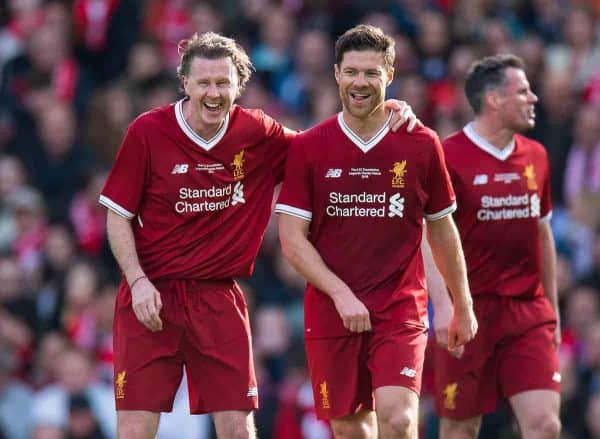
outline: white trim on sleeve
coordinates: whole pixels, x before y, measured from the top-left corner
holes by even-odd
[[[277,203],[275,207],[275,212],[279,214],[286,214],[310,221],[312,220],[312,212],[284,204]]]
[[[439,220],[440,219],[448,215],[453,213],[457,208],[457,204],[454,201],[451,205],[444,209],[436,213],[432,214],[425,214],[424,216],[427,221]]]
[[[135,216],[135,214],[130,212],[104,195],[100,195],[99,199],[99,203],[123,217],[129,220],[133,219]]]
[[[541,223],[546,223],[550,221],[552,217],[552,210],[550,210],[545,216],[540,218],[539,221]]]

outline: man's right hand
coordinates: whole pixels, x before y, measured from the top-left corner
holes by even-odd
[[[474,338],[478,329],[478,324],[471,304],[456,308],[458,307],[455,306],[452,321],[448,330],[448,349],[451,351],[458,347],[463,346]]]
[[[364,304],[351,292],[333,300],[339,314],[343,322],[345,328],[352,332],[360,333],[365,331],[369,331],[372,329],[368,310]]]
[[[436,342],[441,347],[448,350],[450,354],[456,358],[460,358],[464,352],[464,346],[459,346],[451,350],[449,348],[449,329],[451,325],[453,316],[453,307],[452,303],[449,299],[437,304],[434,303],[434,310],[433,323]]]
[[[162,303],[159,292],[148,278],[144,277],[134,283],[133,288],[131,288],[132,300],[132,306],[137,319],[150,330],[154,332],[162,330],[163,324],[159,316],[160,311],[162,307]]]

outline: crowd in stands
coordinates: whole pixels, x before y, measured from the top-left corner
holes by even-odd
[[[553,225],[558,253],[558,278],[563,334],[561,350],[563,438],[570,439],[600,438],[600,2],[589,0],[145,0],[7,0],[0,3],[0,439],[115,438],[112,368],[112,313],[120,274],[107,245],[104,209],[96,201],[127,126],[139,113],[181,98],[175,69],[179,61],[177,42],[195,32],[216,31],[235,38],[249,53],[257,70],[238,103],[250,108],[261,108],[292,129],[304,129],[341,110],[333,72],[333,43],[344,30],[359,22],[377,25],[396,40],[395,77],[387,96],[407,101],[421,120],[444,137],[460,129],[473,117],[461,89],[470,62],[484,55],[511,52],[524,58],[532,88],[539,97],[536,128],[528,134],[545,145],[552,165]],[[302,342],[303,281],[282,258],[274,217],[268,229],[252,278],[240,280],[251,309],[261,409],[256,414],[259,437],[281,439],[330,439],[330,427],[315,419]],[[172,413],[162,417],[159,438],[210,438],[215,434],[207,417],[189,417],[186,388],[182,385]],[[437,424],[433,410],[431,369],[436,366],[427,359],[421,413],[422,438],[436,438]],[[484,422],[482,438],[516,437],[509,409],[502,407]]]

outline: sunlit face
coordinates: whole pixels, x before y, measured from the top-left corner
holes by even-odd
[[[385,97],[385,90],[393,78],[393,69],[388,70],[384,63],[383,53],[371,50],[351,51],[344,53],[341,63],[335,66],[335,77],[339,88],[339,92],[344,110],[354,117],[364,120],[378,110],[383,110],[383,104]]]
[[[192,118],[202,131],[216,131],[220,127],[239,93],[239,81],[236,69],[230,57],[214,59],[196,57],[191,62],[188,75],[183,77],[183,86],[191,104]]]
[[[497,90],[497,100],[501,117],[505,126],[517,132],[523,132],[535,127],[535,104],[538,100],[537,96],[533,93],[524,71],[517,68],[509,68],[505,69],[506,84]]]

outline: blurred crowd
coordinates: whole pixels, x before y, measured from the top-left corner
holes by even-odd
[[[236,38],[249,53],[257,70],[239,102],[246,107],[261,108],[291,128],[304,129],[340,110],[339,97],[332,73],[334,40],[347,28],[361,21],[379,26],[396,40],[395,78],[387,96],[406,100],[421,119],[443,137],[462,128],[472,116],[462,92],[462,83],[470,63],[480,56],[513,51],[526,61],[529,79],[539,98],[536,127],[529,135],[545,144],[551,161],[554,208],[553,224],[559,256],[558,277],[563,334],[560,356],[563,380],[561,417],[565,439],[600,438],[600,2],[592,0],[214,0],[4,0],[0,4],[0,438],[115,438],[115,420],[112,379],[112,313],[120,274],[106,242],[104,209],[96,201],[127,125],[137,114],[181,97],[175,73],[178,60],[177,42],[194,32],[217,31]],[[283,439],[330,439],[329,426],[315,419],[302,342],[302,281],[282,259],[274,219],[269,227],[252,278],[241,281],[251,309],[261,409],[256,414],[260,437]],[[207,417],[189,417],[186,390],[182,385],[172,414],[162,417],[159,438],[209,438],[215,434]],[[432,369],[436,366],[427,359],[421,409],[422,437],[436,438],[436,420],[432,410]],[[502,407],[484,423],[482,438],[513,438],[515,425],[507,408]]]

